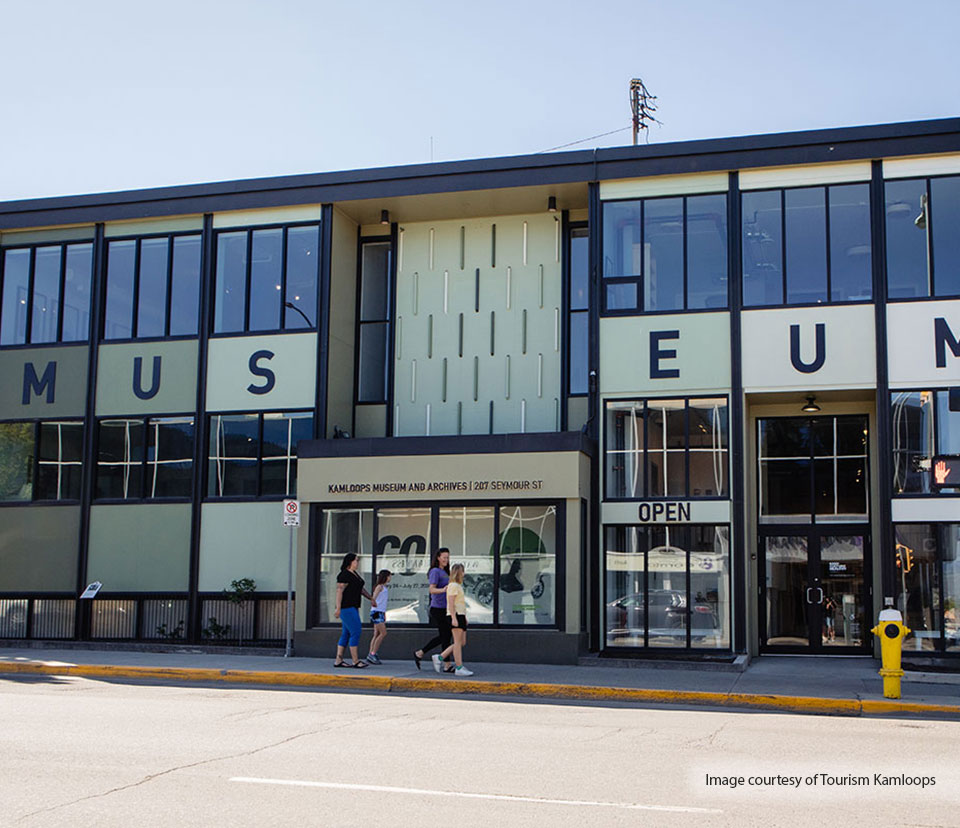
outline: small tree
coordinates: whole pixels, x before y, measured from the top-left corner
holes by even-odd
[[[254,580],[250,578],[240,578],[232,581],[229,588],[223,590],[224,597],[232,603],[237,605],[241,615],[240,622],[238,626],[238,634],[239,646],[242,647],[243,624],[242,610],[246,601],[252,598],[257,586]]]

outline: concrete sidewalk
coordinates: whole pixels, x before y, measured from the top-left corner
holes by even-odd
[[[76,649],[44,649],[6,647],[0,650],[0,676],[15,674],[84,676],[92,678],[266,685],[382,692],[428,693],[591,700],[597,701],[771,709],[798,712],[856,715],[910,713],[960,718],[960,674],[908,673],[904,678],[902,700],[884,700],[877,662],[865,658],[764,656],[753,660],[744,672],[732,672],[685,666],[611,666],[598,662],[576,666],[469,663],[475,674],[471,679],[435,674],[428,659],[417,672],[413,661],[389,661],[366,669],[334,668],[332,659],[288,658],[276,655],[206,653],[186,648],[169,653]]]

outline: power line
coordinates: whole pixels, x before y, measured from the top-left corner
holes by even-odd
[[[622,128],[607,132],[585,138],[580,140],[557,146],[539,151],[533,154],[540,154],[580,144],[584,142],[611,135],[631,129],[631,126],[627,126]]]

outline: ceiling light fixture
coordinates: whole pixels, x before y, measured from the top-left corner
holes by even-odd
[[[801,410],[806,413],[816,413],[821,411],[821,408],[815,403],[815,396],[810,395],[806,397],[806,403]]]
[[[557,212],[557,202],[555,196],[550,196],[548,199],[548,212],[554,213]]]
[[[389,210],[383,209],[380,216],[380,225],[389,225],[390,223]]]

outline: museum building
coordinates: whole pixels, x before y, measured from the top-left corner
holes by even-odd
[[[295,532],[295,650],[300,655],[329,656],[340,629],[332,614],[336,575],[344,552],[357,552],[368,585],[381,568],[392,571],[385,658],[405,657],[427,637],[427,570],[437,547],[465,565],[471,658],[574,664],[583,655],[724,660],[746,653],[874,654],[871,626],[884,605],[905,612],[907,661],[960,666],[960,272],[960,119],[942,120],[305,175],[1,203],[0,221],[0,639],[277,643],[284,638],[290,532]],[[284,527],[281,503],[299,498],[304,521],[297,530]],[[233,588],[245,578],[256,583],[252,595]],[[92,582],[102,584],[93,598],[79,598]]]

